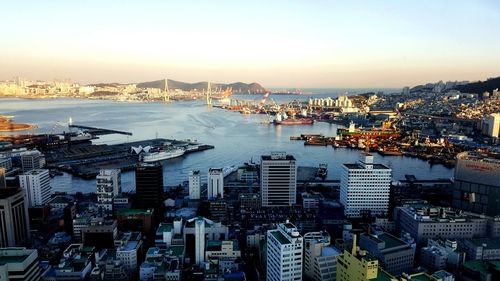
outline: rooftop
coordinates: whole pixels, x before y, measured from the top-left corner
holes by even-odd
[[[392,235],[388,233],[385,233],[378,235],[378,239],[379,239],[385,242],[386,249],[387,248],[392,248],[407,245],[403,241]]]
[[[3,255],[5,254],[1,252],[5,250],[6,249],[0,249],[0,265],[3,265],[9,263],[20,263],[27,259],[30,256],[28,255],[14,255],[14,253],[11,254],[13,255]]]
[[[22,191],[21,189],[17,188],[3,188],[1,189],[0,190],[0,199],[6,199]]]
[[[292,243],[288,240],[288,238],[283,235],[279,230],[273,230],[269,232],[282,244],[288,244]]]
[[[377,272],[377,277],[373,279],[369,279],[371,280],[376,281],[389,281],[398,280],[391,275],[385,271],[380,268],[379,268]]]
[[[362,165],[358,163],[353,163],[355,164],[342,164],[349,169],[366,169]],[[371,164],[373,167],[373,169],[385,169],[389,170],[390,168],[382,164]]]
[[[489,238],[476,238],[474,239],[466,239],[466,241],[470,242],[474,245],[478,247],[485,245],[484,248],[487,249],[500,249],[500,238],[495,239]]]
[[[153,209],[131,209],[125,208],[127,209],[122,209],[118,210],[117,215],[122,216],[129,216],[140,215],[144,215],[151,216],[153,213]]]

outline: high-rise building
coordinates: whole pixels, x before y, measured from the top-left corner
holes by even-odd
[[[32,151],[27,151],[23,152],[20,154],[22,167],[22,172],[26,172],[33,169],[39,169],[43,167],[45,161],[43,155],[40,151],[36,150],[30,150]]]
[[[41,206],[49,202],[51,193],[51,189],[49,171],[46,169],[32,169],[19,176],[19,181],[21,188],[25,190],[28,198],[29,206],[32,207],[37,206]]]
[[[391,177],[392,170],[385,165],[373,163],[373,156],[370,154],[362,154],[360,160],[354,164],[343,164],[342,167],[340,189],[340,201],[344,207],[344,213],[347,218],[358,218],[364,215],[369,215],[378,216],[388,214]]]
[[[485,123],[487,126],[487,132],[486,130],[487,135],[493,137],[500,138],[500,113],[493,113],[486,117],[485,122]]]
[[[224,180],[223,169],[221,168],[210,168],[208,172],[208,186],[207,193],[208,199],[220,197],[223,198],[224,194]]]
[[[476,153],[464,152],[457,155],[457,164],[455,168],[453,199],[452,204],[455,208],[471,212],[482,213],[493,216],[500,214],[500,159],[493,158],[487,155],[481,155]]]
[[[201,188],[200,173],[199,169],[194,171],[190,171],[189,178],[189,197],[190,199],[199,200],[201,197]]]
[[[337,258],[340,253],[338,249],[330,245],[331,241],[330,236],[326,231],[320,232],[306,233],[304,236],[304,275],[307,279],[311,280],[324,281],[335,280],[336,276]]]
[[[284,152],[274,152],[269,155],[265,155],[261,156],[261,168],[260,172],[261,184],[261,191],[262,207],[275,207],[290,206],[296,204],[296,193],[297,173],[296,160],[292,155],[288,155]]]
[[[287,221],[286,223],[278,224],[277,229],[267,231],[267,280],[272,281],[289,281],[302,281],[303,261],[303,239],[295,226]]]
[[[155,208],[156,214],[160,214],[159,210],[162,208],[163,198],[163,166],[159,163],[140,163],[136,168],[136,196],[135,207],[140,209]]]
[[[96,184],[97,186],[96,191],[98,203],[98,207],[102,210],[108,215],[113,215],[113,206],[114,198],[121,193],[121,175],[119,169],[107,169],[105,170],[101,170],[99,174],[96,177]]]
[[[30,230],[29,226],[28,209],[26,196],[24,190],[16,188],[6,188],[0,190],[0,247],[13,247],[21,244],[28,239]]]
[[[38,264],[38,254],[36,249],[16,248],[0,248],[0,280],[11,280],[36,281],[40,280],[41,273]]]

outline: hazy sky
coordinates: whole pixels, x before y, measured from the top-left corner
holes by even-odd
[[[220,1],[216,0],[196,1],[191,0],[171,1],[69,1],[2,1],[0,21],[0,80],[20,76],[32,79],[70,78],[79,82],[136,82],[167,78],[191,82],[210,80],[216,82],[258,82],[267,87],[397,87],[441,80],[475,80],[500,75],[500,1],[419,0],[411,1],[292,1]]]

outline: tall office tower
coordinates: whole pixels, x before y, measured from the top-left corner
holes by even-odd
[[[6,188],[0,190],[0,248],[5,247],[12,247],[20,245],[28,239],[30,230],[29,226],[28,209],[26,197],[24,190],[16,188]]]
[[[325,231],[321,232],[312,232],[304,234],[304,275],[307,279],[320,281],[335,280],[336,276],[337,258],[340,253],[338,249],[330,245],[331,241],[330,235]]]
[[[476,213],[484,213],[491,216],[495,216],[500,214],[500,159],[494,158],[490,155],[485,155],[469,152],[464,152],[457,155],[457,164],[455,168],[453,199],[452,204],[454,208]]]
[[[202,218],[197,218],[195,221],[195,262],[197,265],[201,265],[205,260],[205,220]]]
[[[208,199],[214,198],[218,198],[219,194],[222,199],[224,195],[224,180],[223,169],[221,168],[209,168],[208,177],[208,188],[207,193]]]
[[[6,177],[5,172],[6,174],[6,169],[2,167],[0,167],[0,189],[2,188],[6,188]]]
[[[45,204],[50,200],[51,190],[49,171],[46,169],[34,169],[28,171],[21,175],[19,175],[19,180],[21,188],[25,190],[28,198],[29,206],[32,207],[37,206],[41,206]]]
[[[11,280],[36,281],[40,280],[41,274],[41,269],[38,264],[38,255],[36,249],[29,249],[23,248],[14,247],[10,248],[4,248],[0,249],[0,280]]]
[[[158,211],[162,209],[163,197],[163,168],[161,164],[157,162],[158,163],[143,163],[139,164],[136,168],[136,197],[135,208],[143,209],[152,208],[156,208],[155,213],[161,213]]]
[[[344,213],[347,218],[358,218],[370,214],[376,216],[384,215],[388,214],[391,177],[392,170],[386,166],[381,164],[373,164],[373,155],[365,153],[361,155],[360,160],[354,164],[343,164],[342,167],[340,189],[340,201],[344,208]]]
[[[43,155],[40,151],[36,150],[33,150],[29,151],[23,152],[19,155],[21,156],[22,172],[26,172],[33,169],[39,169],[43,167],[44,163],[44,159]]]
[[[97,186],[96,191],[98,203],[98,207],[102,210],[108,215],[113,215],[113,206],[114,198],[121,193],[121,175],[119,169],[106,169],[104,170],[100,170],[100,173],[96,177],[96,184]]]
[[[190,171],[189,178],[189,195],[190,199],[196,199],[196,200],[200,199],[201,188],[200,177],[200,173],[199,169],[194,171]]]
[[[267,231],[267,280],[272,281],[287,281],[289,280],[298,281],[302,280],[303,252],[303,239],[295,226],[287,221],[285,224],[279,224],[277,229]]]
[[[486,118],[484,122],[487,126],[486,130],[487,128],[486,134],[489,136],[493,137],[500,138],[500,113],[493,113],[486,117]]]
[[[260,172],[261,182],[261,198],[263,207],[273,207],[290,206],[296,204],[296,189],[297,173],[296,160],[292,155],[288,155],[284,152],[272,152],[271,155],[265,155],[261,156],[261,168]]]

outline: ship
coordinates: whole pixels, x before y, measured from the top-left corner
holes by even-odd
[[[142,157],[142,161],[148,163],[152,162],[156,162],[174,158],[182,156],[185,152],[187,150],[180,148],[175,148],[167,150],[162,150],[155,152],[151,152],[145,153]]]
[[[238,170],[238,167],[234,165],[230,166],[228,166],[223,168],[223,177],[226,177],[232,173]]]
[[[316,176],[321,178],[324,179],[327,177],[328,170],[327,169],[327,164],[326,164],[322,163],[324,164],[319,164],[319,167],[316,173]]]
[[[380,129],[376,128],[372,128],[368,130],[363,130],[355,128],[355,126],[353,122],[351,122],[349,128],[347,129],[338,129],[337,131],[337,135],[343,136],[362,137],[396,137],[400,136],[400,135],[399,131],[393,129],[385,128]]]
[[[315,121],[311,118],[298,118],[294,119],[287,119],[279,121],[275,119],[273,123],[276,125],[312,125],[314,122]]]

